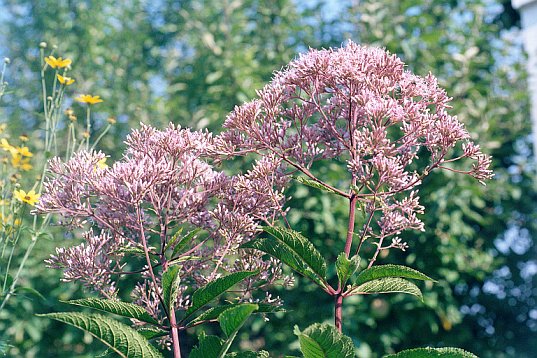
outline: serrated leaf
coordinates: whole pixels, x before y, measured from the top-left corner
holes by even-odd
[[[169,332],[164,330],[152,327],[143,327],[136,329],[136,331],[149,340],[155,338],[164,336],[169,334]]]
[[[296,180],[300,183],[326,192],[335,194],[336,192],[330,188],[316,181],[302,177],[299,177],[301,176],[293,178]]]
[[[204,334],[199,336],[199,342],[198,346],[193,349],[190,353],[189,358],[218,358],[223,342],[219,337],[215,336],[205,336]]]
[[[87,307],[122,316],[135,319],[152,324],[158,324],[158,322],[142,307],[132,303],[106,299],[92,298],[84,298],[86,299],[81,299],[66,301],[62,301],[68,304]]]
[[[241,246],[243,248],[253,248],[266,253],[278,259],[300,274],[310,279],[322,287],[326,287],[325,281],[326,279],[326,263],[321,255],[309,240],[294,230],[278,227],[263,227],[263,230],[273,237],[271,238],[260,237],[246,243]]]
[[[221,277],[196,290],[192,295],[192,304],[186,312],[183,320],[202,307],[218,297],[219,296],[233,286],[246,278],[254,275],[258,273],[257,271],[239,271],[223,277]]]
[[[355,273],[359,266],[360,262],[360,257],[356,255],[350,258],[351,259],[347,258],[345,253],[340,253],[337,258],[336,263],[336,270],[337,274],[341,287],[344,287],[349,278]]]
[[[290,248],[321,278],[326,279],[326,262],[320,253],[311,242],[311,241],[298,232],[284,227],[274,227],[265,226],[262,230],[284,243]]]
[[[170,266],[162,275],[162,292],[164,303],[168,309],[174,306],[178,296],[180,280],[180,274],[179,276],[180,266]]]
[[[121,356],[125,358],[144,357],[150,358],[163,357],[160,352],[147,341],[140,333],[128,326],[122,323],[107,317],[97,314],[92,314],[73,312],[60,312],[56,313],[42,314],[37,316],[50,318],[74,326],[87,332],[97,338]]]
[[[240,329],[247,319],[252,313],[258,309],[258,304],[246,304],[240,304],[234,307],[229,308],[223,312],[219,315],[218,320],[221,328],[228,338],[234,333]]]
[[[226,334],[227,338],[223,345],[219,354],[219,357],[224,357],[229,349],[238,332],[239,329],[243,326],[247,319],[258,307],[256,304],[241,304],[224,311],[218,318],[221,328],[224,332]]]
[[[390,293],[405,293],[413,295],[417,297],[421,300],[424,300],[420,289],[413,283],[405,279],[401,278],[386,277],[367,282],[349,289],[345,296],[360,294]]]
[[[216,320],[220,314],[231,307],[239,305],[238,303],[228,304],[228,305],[212,307],[202,313],[197,317],[188,323],[185,327],[190,327],[195,324],[203,321],[207,321]],[[264,303],[257,303],[258,309],[253,313],[267,313],[284,312],[285,310],[278,306],[273,305]]]
[[[351,358],[355,356],[353,343],[351,339],[340,332],[333,326],[328,324],[313,324],[300,333],[296,328],[295,333],[299,332],[298,336],[299,338],[300,348],[305,358]]]
[[[363,270],[357,277],[355,285],[359,285],[364,283],[370,281],[381,278],[390,277],[396,277],[412,279],[423,280],[436,281],[424,274],[412,268],[400,265],[386,264],[388,265],[382,265],[374,266],[370,268]]]
[[[436,357],[445,358],[478,358],[477,356],[469,352],[459,348],[448,347],[440,348],[433,348],[427,347],[425,348],[418,348],[406,350],[402,351],[398,353],[384,356],[384,358],[432,358]]]

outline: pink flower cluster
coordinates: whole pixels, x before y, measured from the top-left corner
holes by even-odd
[[[251,152],[274,156],[315,181],[345,197],[362,202],[371,219],[364,224],[362,239],[373,236],[382,241],[385,237],[398,234],[405,229],[423,229],[423,225],[416,215],[423,213],[423,207],[419,205],[416,186],[436,167],[468,174],[481,181],[491,177],[490,158],[480,152],[479,146],[474,145],[462,123],[448,113],[450,99],[432,74],[422,77],[405,70],[404,64],[398,57],[378,48],[364,47],[350,42],[340,49],[312,50],[301,56],[275,75],[272,81],[258,92],[258,98],[235,108],[225,122],[226,131],[219,138],[227,154],[240,154]],[[347,181],[329,183],[311,173],[318,161],[321,166],[324,159],[335,159],[346,164],[350,175]],[[451,163],[466,157],[475,162],[469,170],[456,169]],[[371,228],[376,221],[377,229]]]
[[[38,206],[38,211],[61,214],[71,225],[82,226],[87,223],[101,234],[94,236],[90,231],[84,236],[85,243],[66,249],[60,247],[48,262],[50,266],[64,269],[64,279],[68,281],[79,280],[107,297],[115,297],[117,288],[113,278],[123,274],[142,273],[142,279],[134,292],[137,300],[144,303],[154,313],[158,303],[153,301],[157,296],[154,282],[149,283],[149,269],[147,265],[133,268],[131,253],[144,247],[149,248],[151,257],[162,267],[181,261],[181,291],[185,296],[178,297],[178,307],[185,308],[189,303],[187,293],[224,274],[234,272],[240,269],[259,270],[261,274],[243,285],[245,299],[251,298],[252,291],[283,279],[285,284],[291,283],[289,278],[285,277],[274,260],[265,261],[258,253],[244,253],[246,259],[237,255],[240,244],[250,239],[258,232],[258,222],[271,223],[280,212],[285,198],[282,189],[286,179],[273,158],[265,157],[254,163],[252,169],[244,174],[230,176],[216,170],[211,164],[210,152],[214,152],[213,137],[208,133],[194,132],[171,125],[162,131],[143,125],[141,129],[132,132],[126,140],[127,148],[123,158],[109,167],[103,165],[105,154],[97,152],[79,152],[67,163],[55,158],[51,163],[51,172],[55,175],[46,181],[44,193]],[[170,257],[180,240],[170,243],[174,234],[181,228],[186,229],[184,233],[196,228],[202,229],[201,233],[191,238],[174,257]]]
[[[141,278],[133,292],[137,302],[144,304],[155,316],[159,316],[159,279],[151,276],[172,262],[181,262],[181,287],[177,304],[179,308],[188,308],[191,289],[205,284],[225,273],[247,270],[260,270],[260,275],[243,282],[244,300],[255,300],[253,292],[279,280],[291,285],[292,279],[283,275],[279,262],[252,250],[242,251],[239,246],[257,234],[259,222],[271,224],[283,214],[284,188],[290,174],[298,172],[316,186],[345,197],[351,204],[349,227],[345,252],[348,256],[352,243],[356,207],[363,210],[366,218],[360,231],[357,253],[365,240],[370,239],[377,248],[370,262],[370,267],[381,250],[393,248],[404,250],[409,247],[399,236],[404,229],[424,230],[419,216],[425,209],[419,204],[418,187],[424,177],[437,168],[471,175],[481,181],[491,178],[490,160],[470,138],[462,123],[448,113],[450,99],[431,74],[421,77],[406,71],[400,58],[381,49],[360,46],[350,42],[340,49],[310,50],[276,74],[271,82],[258,92],[258,98],[235,108],[225,121],[224,132],[215,137],[206,132],[194,132],[171,125],[162,132],[146,125],[130,134],[126,141],[127,148],[123,158],[111,167],[103,167],[104,153],[81,152],[65,163],[55,158],[51,163],[52,178],[46,181],[45,190],[38,207],[41,212],[62,214],[73,226],[83,226],[87,221],[99,234],[86,233],[84,244],[68,249],[59,249],[49,261],[50,266],[65,269],[64,280],[80,280],[109,298],[116,295],[117,287],[113,278],[124,274],[141,273]],[[231,176],[214,168],[226,158],[254,152],[259,158],[246,173]],[[330,160],[347,168],[348,177],[330,183],[315,173]],[[202,228],[202,233],[192,237],[174,258],[169,257],[181,240],[170,242],[179,228]],[[131,267],[129,252],[143,247],[158,264],[154,267]],[[453,163],[464,159],[473,163],[469,169],[461,169]],[[392,244],[382,245],[389,236]],[[269,294],[264,300],[275,302]]]

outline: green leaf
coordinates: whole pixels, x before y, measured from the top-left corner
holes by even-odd
[[[318,275],[322,278],[326,280],[326,262],[320,253],[309,240],[300,233],[296,231],[282,227],[270,227],[266,226],[262,228],[264,231],[285,244],[290,248]]]
[[[335,194],[336,192],[330,188],[316,181],[299,176],[300,177],[294,177],[294,179],[300,183],[326,192]]]
[[[183,227],[180,227],[166,244],[165,247],[164,251],[167,251],[170,247],[174,246],[177,241],[182,233],[183,231]]]
[[[301,235],[300,233],[290,229],[279,227],[263,227],[263,230],[274,238],[266,238],[260,237],[243,244],[241,248],[253,248],[266,253],[278,259],[286,264],[294,270],[315,282],[322,287],[326,287],[324,281],[326,278],[326,263],[319,252],[308,239]]]
[[[34,296],[40,299],[45,301],[46,299],[40,292],[33,288],[29,287],[17,287],[15,291],[18,294],[26,294]]]
[[[147,339],[151,339],[164,336],[169,334],[169,332],[164,330],[153,327],[142,327],[135,330]]]
[[[428,347],[424,348],[418,348],[406,350],[402,351],[398,353],[384,356],[384,358],[432,358],[436,357],[447,358],[478,358],[474,354],[459,348],[448,347],[440,348],[433,348]]]
[[[218,358],[218,356],[222,347],[223,341],[219,337],[215,336],[206,336],[204,333],[199,336],[199,345],[193,349],[190,353],[189,358]]]
[[[199,233],[203,229],[197,228],[193,230],[192,230],[181,239],[174,248],[172,254],[172,259]]]
[[[162,281],[163,297],[164,303],[168,309],[174,306],[176,301],[179,290],[180,278],[179,272],[181,268],[178,266],[170,266],[162,275]]]
[[[56,313],[42,314],[37,316],[50,318],[69,324],[85,331],[97,338],[121,356],[125,358],[136,357],[145,357],[149,358],[156,357],[162,357],[161,353],[146,340],[140,333],[128,326],[122,323],[107,317],[97,314],[92,314],[73,312],[60,312]]]
[[[195,324],[204,321],[209,321],[217,319],[221,313],[232,307],[239,305],[241,305],[237,303],[220,306],[212,307],[202,313],[197,317],[188,323],[185,327],[190,327]],[[253,313],[267,313],[284,312],[285,310],[278,306],[273,305],[264,303],[257,303],[258,309]]]
[[[222,313],[218,318],[219,323],[227,338],[223,345],[219,354],[219,357],[224,357],[229,349],[239,330],[243,326],[247,319],[258,307],[256,304],[240,304],[240,305],[230,308]]]
[[[227,337],[229,337],[240,329],[247,319],[252,313],[258,309],[258,304],[248,304],[240,304],[234,307],[229,308],[219,315],[218,320],[220,326]]]
[[[61,301],[68,304],[87,307],[122,316],[135,319],[152,324],[158,324],[158,322],[142,307],[132,303],[106,299],[92,298],[85,298],[87,299],[82,299],[66,301]]]
[[[374,266],[370,268],[363,270],[357,277],[355,285],[360,285],[367,282],[381,278],[392,277],[398,277],[411,279],[435,281],[426,275],[414,269],[405,266],[399,265],[387,264],[389,265],[382,265]]]
[[[131,254],[143,256],[145,253],[144,249],[141,247],[136,247],[130,246],[128,247],[122,247],[114,251],[114,253],[119,254]],[[149,250],[149,254],[154,255],[151,250]]]
[[[360,262],[360,257],[356,255],[348,259],[345,253],[340,253],[337,258],[336,263],[336,268],[337,274],[341,287],[344,287],[349,278],[356,272],[359,266]]]
[[[239,271],[223,277],[221,277],[209,283],[205,286],[195,291],[192,295],[192,305],[185,313],[183,320],[199,309],[219,296],[233,286],[246,278],[257,274],[257,271]]]
[[[310,326],[301,333],[296,326],[295,329],[295,334],[297,334],[299,338],[300,348],[305,358],[350,358],[355,357],[354,346],[352,340],[338,331],[334,326],[327,324],[319,324],[317,323]]]
[[[265,351],[254,352],[252,351],[246,351],[244,352],[235,352],[229,353],[224,356],[227,358],[270,358],[270,356],[269,352]]]
[[[413,295],[423,301],[423,297],[420,289],[413,283],[405,279],[400,278],[386,277],[367,282],[358,286],[351,287],[345,295],[346,296],[361,294],[390,293],[405,293]]]

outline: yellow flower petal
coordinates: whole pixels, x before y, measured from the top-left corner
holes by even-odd
[[[100,96],[95,96],[84,94],[82,94],[75,98],[75,100],[82,103],[86,103],[91,105],[102,102],[104,101],[101,98],[100,100]]]
[[[16,149],[17,153],[21,155],[22,156],[28,157],[32,157],[33,155],[29,150],[29,148],[27,147],[17,147]]]
[[[60,74],[57,74],[57,78],[60,83],[67,86],[70,85],[75,82],[74,78],[61,76]]]
[[[15,190],[13,194],[15,199],[16,199],[22,202],[27,203],[33,206],[39,201],[40,194],[36,194],[35,190],[31,190],[27,193],[23,190]]]
[[[56,68],[57,66],[57,59],[53,56],[49,56],[44,58],[45,62],[52,68]]]
[[[63,59],[62,57],[56,58],[53,56],[49,56],[44,58],[45,62],[52,68],[63,68],[68,66],[73,62],[69,59]]]

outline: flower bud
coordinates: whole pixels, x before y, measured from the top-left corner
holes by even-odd
[[[45,49],[47,47],[47,43],[45,42],[40,42],[39,45],[40,48]]]
[[[4,63],[6,64],[10,64],[10,58],[6,57],[4,59]]]

